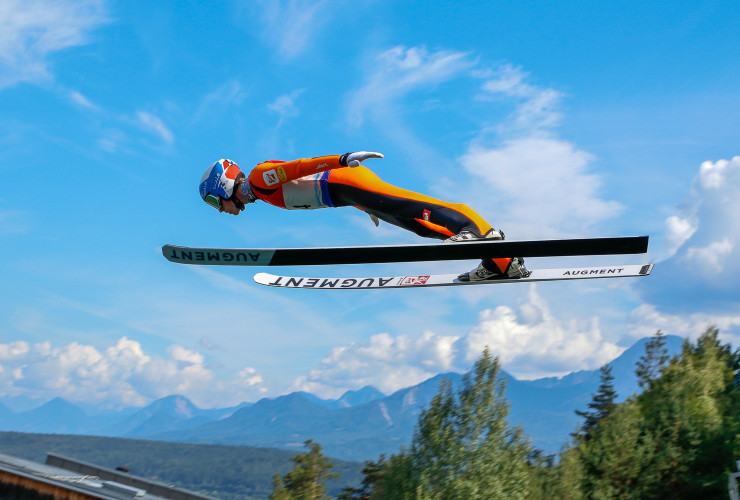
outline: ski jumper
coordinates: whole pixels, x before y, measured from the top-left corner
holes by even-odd
[[[364,166],[348,167],[341,164],[339,155],[284,161],[269,161],[258,164],[247,176],[250,190],[256,198],[278,207],[288,209],[314,209],[332,207],[353,206],[388,223],[413,232],[422,237],[445,239],[464,230],[470,231],[480,236],[485,234],[493,227],[467,205],[450,203],[394,186],[383,181],[375,174]],[[511,258],[491,259],[503,274]]]

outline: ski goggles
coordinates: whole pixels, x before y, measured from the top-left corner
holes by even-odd
[[[216,195],[216,196],[209,194],[205,196],[205,202],[218,210],[222,209],[221,208],[221,197]]]
[[[222,199],[220,196],[207,195],[205,199],[206,203],[220,211],[222,207]],[[245,204],[240,201],[235,197],[229,199],[231,199],[239,211],[243,210],[245,208]]]

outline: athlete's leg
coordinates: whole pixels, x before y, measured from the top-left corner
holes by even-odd
[[[366,168],[361,167],[332,170],[328,179],[330,196],[335,206],[353,206],[374,215],[383,220],[426,237],[445,239],[464,230],[470,231],[482,236],[491,229],[491,225],[467,205],[450,203],[411,191],[399,188],[383,181],[375,174]]]
[[[359,167],[332,170],[328,178],[328,187],[331,200],[335,206],[353,206],[373,215],[386,222],[406,229],[424,237],[444,239],[464,231],[469,231],[480,237],[492,229],[491,225],[467,205],[447,202],[388,184],[367,168]],[[509,258],[483,260],[485,267],[498,274],[505,273],[512,259]]]

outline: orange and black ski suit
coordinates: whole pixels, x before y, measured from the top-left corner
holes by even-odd
[[[388,223],[413,232],[423,237],[444,239],[466,230],[482,236],[493,227],[467,205],[450,203],[394,186],[383,181],[370,170],[362,166],[350,168],[342,164],[340,155],[334,155],[288,161],[269,161],[258,164],[250,173],[247,178],[249,188],[254,197],[277,207],[288,209],[315,209],[329,207],[353,206]],[[511,258],[491,259],[500,272],[505,272]]]

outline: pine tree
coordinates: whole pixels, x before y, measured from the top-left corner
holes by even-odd
[[[428,408],[421,413],[410,449],[391,457],[385,474],[378,482],[371,498],[396,499],[457,499],[524,498],[527,493],[530,472],[527,458],[531,449],[520,428],[511,428],[506,421],[510,408],[504,397],[505,385],[501,378],[498,360],[486,349],[471,371],[463,377],[463,386],[457,394],[453,394],[451,384],[445,380]]]
[[[636,375],[638,379],[638,384],[641,389],[647,389],[653,382],[659,378],[662,370],[666,365],[669,359],[668,351],[665,344],[665,340],[663,332],[658,330],[655,335],[646,343],[644,356],[643,354],[636,364]]]
[[[718,329],[710,326],[697,340],[695,344],[685,341],[680,356],[672,360],[660,379],[654,382],[652,389],[637,398],[646,421],[646,430],[656,437],[656,460],[646,468],[645,474],[660,478],[661,492],[673,498],[726,498],[726,474],[735,468],[740,434],[740,391],[735,376],[740,366],[740,352],[732,351],[730,346],[721,344]]]
[[[338,500],[366,500],[370,499],[376,484],[385,475],[388,463],[384,454],[381,454],[378,461],[374,462],[369,460],[365,462],[362,472],[364,476],[361,487],[359,488],[346,487],[338,497]]]
[[[273,493],[270,498],[274,500],[323,500],[328,499],[327,490],[324,484],[326,480],[338,477],[338,474],[329,472],[333,467],[331,460],[322,454],[320,444],[309,439],[304,444],[309,450],[304,453],[293,456],[290,460],[295,463],[294,469],[281,478],[275,476]]]
[[[592,432],[596,427],[598,423],[613,411],[617,394],[613,384],[614,379],[610,365],[606,364],[600,368],[600,384],[596,393],[592,397],[592,401],[587,405],[590,410],[584,411],[576,410],[575,413],[579,416],[585,419],[578,435],[586,439],[590,438]]]
[[[273,491],[269,497],[269,500],[293,500],[294,498],[292,494],[286,489],[283,480],[278,473],[273,478]]]
[[[645,474],[645,470],[656,459],[656,442],[652,435],[645,431],[639,406],[631,400],[614,407],[610,414],[599,421],[592,431],[590,439],[582,441],[578,448],[578,457],[583,473],[580,479],[582,491],[588,492],[588,498],[599,499],[636,499],[651,498],[656,479]]]
[[[736,378],[740,363],[740,353],[720,343],[717,329],[712,327],[702,334],[694,345],[686,340],[680,354],[661,370],[662,376],[651,380],[644,392],[612,408],[598,419],[600,405],[594,404],[589,415],[593,424],[585,438],[578,436],[573,446],[562,453],[560,462],[553,471],[547,471],[556,486],[546,492],[552,498],[627,499],[701,499],[726,498],[727,474],[734,469],[740,447],[740,387]],[[598,398],[600,403],[611,398]]]

